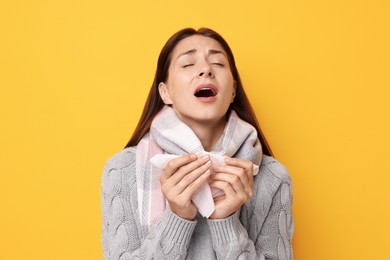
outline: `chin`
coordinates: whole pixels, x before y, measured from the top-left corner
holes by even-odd
[[[227,114],[220,111],[213,111],[207,110],[205,111],[194,114],[192,112],[192,116],[189,115],[189,119],[194,121],[201,122],[207,124],[211,124],[219,122],[221,119],[225,118],[225,114]]]
[[[215,123],[219,121],[224,118],[228,110],[229,106],[223,106],[209,103],[206,106],[202,104],[201,105],[197,104],[190,105],[190,104],[183,105],[182,107],[172,106],[176,113],[183,122],[191,123],[188,121],[211,123]]]

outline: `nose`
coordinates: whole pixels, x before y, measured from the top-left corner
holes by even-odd
[[[198,77],[204,77],[208,78],[209,77],[213,78],[214,76],[214,74],[210,65],[208,64],[204,64],[206,65],[203,65],[200,69],[198,73]]]

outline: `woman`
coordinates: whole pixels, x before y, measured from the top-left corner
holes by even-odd
[[[103,213],[102,244],[105,259],[292,259],[291,243],[293,228],[291,209],[291,182],[286,169],[272,157],[272,153],[262,133],[243,88],[230,47],[220,35],[209,29],[203,28],[198,30],[184,29],[173,35],[164,46],[159,56],[156,74],[140,120],[126,148],[108,160],[103,173],[101,194]]]

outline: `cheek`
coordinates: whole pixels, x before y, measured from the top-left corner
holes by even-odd
[[[172,75],[168,80],[168,84],[172,86],[173,87],[183,86],[183,84],[185,84],[189,82],[190,76],[187,74],[189,73],[177,72],[176,71],[171,74]]]
[[[232,76],[231,75],[227,75],[226,78],[225,82],[224,83],[226,87],[227,93],[228,91],[230,95],[231,94],[234,92],[234,81]]]
[[[227,84],[228,82],[231,83],[232,86],[234,82],[234,80],[233,76],[230,70],[225,70],[223,74],[222,80],[223,78]]]
[[[183,100],[188,96],[189,92],[188,88],[183,84],[179,84],[182,82],[176,81],[174,84],[170,85],[169,92],[170,97],[174,103],[179,102]]]

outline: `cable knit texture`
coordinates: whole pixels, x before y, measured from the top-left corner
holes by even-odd
[[[252,198],[237,212],[225,219],[212,220],[203,218],[199,213],[194,221],[189,221],[181,218],[167,209],[157,224],[149,228],[140,224],[138,208],[135,171],[136,148],[130,146],[112,157],[108,160],[103,171],[101,190],[102,210],[102,240],[104,260],[131,259],[214,259],[292,259],[291,241],[293,232],[291,181],[286,169],[272,157],[263,156],[259,174],[254,177],[254,190]]]

